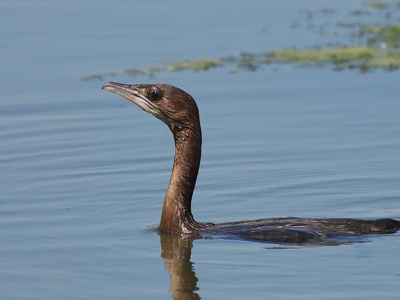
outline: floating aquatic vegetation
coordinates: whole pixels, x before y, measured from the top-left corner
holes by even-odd
[[[243,70],[250,71],[255,71],[264,65],[291,64],[304,67],[327,66],[335,70],[356,69],[362,72],[378,69],[385,69],[391,71],[398,70],[400,66],[400,24],[370,24],[358,22],[340,22],[335,25],[341,28],[348,28],[352,30],[350,36],[357,36],[359,45],[350,45],[331,47],[315,47],[308,49],[281,49],[260,53],[241,53],[215,59],[207,59],[190,61],[185,60],[159,66],[127,69],[119,72],[108,72],[81,77],[82,80],[101,79],[106,76],[114,76],[122,74],[152,76],[159,72],[166,71],[182,71],[186,70],[205,71],[219,67],[228,67],[232,74]],[[388,19],[394,8],[383,2],[369,2],[364,9],[369,15],[374,11],[387,12],[385,19]],[[315,13],[334,14],[336,10],[329,8],[325,8],[320,11],[301,10],[300,14],[306,12],[307,19],[311,19]],[[400,2],[396,3],[395,9],[400,10]],[[298,28],[292,24],[291,28]]]
[[[129,69],[119,73],[112,72],[101,74],[95,74],[83,78],[81,80],[100,79],[106,76],[113,76],[125,73],[133,76],[138,75],[144,75],[153,76],[155,72],[166,71],[179,71],[191,69],[197,71],[205,71],[211,68],[231,66],[229,72],[234,73],[244,70],[251,71],[255,71],[263,65],[291,63],[301,66],[320,66],[331,65],[334,70],[353,69],[358,69],[362,72],[379,68],[392,71],[400,68],[400,51],[387,51],[375,49],[365,46],[359,46],[351,47],[347,46],[336,48],[334,47],[302,50],[298,49],[290,49],[276,50],[258,54],[241,53],[235,56],[223,57],[216,60],[198,60],[194,62],[187,61],[177,62],[170,65],[138,69]]]
[[[400,44],[400,24],[395,25],[379,25],[367,27],[362,29],[363,33],[367,38],[367,43],[370,47],[393,48],[399,48]]]
[[[177,62],[163,66],[158,66],[139,68],[129,69],[119,72],[108,72],[100,74],[94,74],[87,76],[80,78],[84,81],[94,79],[101,79],[106,76],[114,76],[124,74],[128,74],[133,76],[140,75],[145,75],[152,76],[156,73],[162,71],[181,71],[190,69],[196,71],[206,71],[212,68],[223,66],[223,62],[219,60],[213,59],[204,59],[206,60],[186,61],[188,60]]]
[[[387,3],[381,2],[370,2],[372,3],[368,3],[369,8],[376,9],[383,9],[387,7]]]

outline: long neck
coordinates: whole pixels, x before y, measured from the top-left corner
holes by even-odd
[[[192,216],[191,207],[192,196],[196,181],[200,163],[201,155],[201,146],[202,140],[200,123],[196,122],[195,126],[191,128],[181,128],[176,130],[170,129],[173,131],[175,142],[175,155],[172,173],[165,198],[161,217],[160,228],[160,232],[176,235],[191,233],[197,224]]]

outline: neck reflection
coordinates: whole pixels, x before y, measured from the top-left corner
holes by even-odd
[[[199,289],[197,286],[197,278],[194,271],[193,264],[190,260],[193,241],[192,239],[186,239],[179,237],[172,236],[164,234],[160,234],[161,246],[162,250],[161,257],[165,259],[165,264],[167,272],[170,274],[171,285],[169,291],[172,293],[173,299],[200,299],[200,296],[195,292]]]

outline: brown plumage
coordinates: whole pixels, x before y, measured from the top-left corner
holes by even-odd
[[[164,84],[129,85],[112,82],[108,82],[103,85],[102,89],[118,94],[132,102],[164,122],[170,129],[174,137],[175,145],[175,154],[172,172],[169,185],[165,196],[159,229],[161,233],[194,238],[209,236],[221,236],[229,238],[236,238],[260,241],[287,243],[301,243],[328,238],[346,236],[354,236],[362,234],[393,233],[400,229],[400,222],[392,219],[383,219],[372,221],[353,219],[318,219],[284,218],[265,219],[252,221],[224,223],[223,224],[199,223],[194,220],[191,210],[191,202],[200,164],[202,139],[199,112],[195,101],[189,94],[179,88]]]

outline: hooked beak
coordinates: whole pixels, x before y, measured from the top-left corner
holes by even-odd
[[[154,111],[157,110],[155,106],[142,94],[136,85],[132,85],[122,84],[114,82],[106,82],[102,87],[102,89],[115,93],[123,97],[132,102],[138,106],[143,110],[154,115]]]

